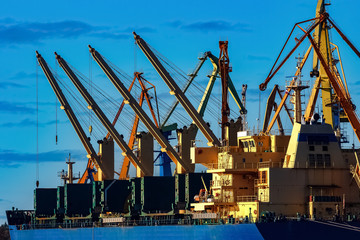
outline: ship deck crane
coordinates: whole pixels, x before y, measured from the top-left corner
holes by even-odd
[[[135,79],[139,79],[138,80],[141,87],[141,91],[140,95],[139,106],[142,107],[145,98],[155,123],[156,127],[159,127],[158,121],[156,118],[152,105],[150,101],[150,97],[148,93],[149,90],[153,88],[155,92],[155,98],[156,96],[156,90],[155,86],[148,81],[142,77],[142,73],[136,72],[135,71],[135,76],[133,82],[134,84]],[[128,144],[131,149],[133,149],[134,144],[139,122],[139,116],[135,114],[135,118],[133,126],[131,131],[130,138]],[[130,159],[126,156],[123,161],[122,167],[119,175],[119,179],[128,179],[128,175],[130,164]],[[149,89],[145,84],[145,82],[149,83],[151,86]],[[122,102],[125,103],[125,101]]]
[[[139,105],[135,99],[128,91],[120,80],[97,51],[90,46],[89,47],[92,55],[94,59],[98,64],[120,93],[136,114],[144,124],[153,136],[158,142],[162,146],[162,151],[166,152],[169,156],[178,166],[179,163],[185,172],[189,172],[191,168],[190,163],[185,163],[180,157],[174,149],[162,134],[155,124],[150,119],[145,112]]]
[[[86,170],[84,172],[82,176],[79,180],[79,181],[77,182],[81,184],[86,183],[87,179],[90,179],[90,181],[96,181],[98,180],[97,176],[97,172],[92,168],[94,168],[94,164],[89,160],[87,164]],[[115,125],[120,115],[125,104],[123,100],[114,119],[112,123],[113,127]],[[131,91],[136,79],[136,77],[135,77],[129,87],[129,91]],[[105,138],[105,139],[109,139],[111,135],[110,136],[110,132],[108,132]],[[129,147],[132,148],[130,145],[130,140],[129,143]]]
[[[266,107],[263,125],[262,133],[266,133],[267,129],[268,131],[268,126],[270,118],[272,111],[276,111],[278,108],[278,107],[275,101],[276,94],[277,92],[281,99],[283,99],[278,85],[275,85],[273,89],[268,98]],[[281,120],[279,115],[277,115],[276,118],[280,135],[284,135],[284,131]],[[287,112],[289,116],[290,120],[292,120],[289,110]]]
[[[184,94],[164,67],[142,38],[134,32],[133,32],[135,40],[137,44],[146,56],[153,66],[169,88],[170,90],[170,94],[174,95],[178,100],[204,135],[208,141],[208,145],[212,146],[214,145],[221,146],[220,142],[211,130],[209,126],[205,122],[188,99]]]
[[[89,106],[89,109],[93,110],[96,115],[101,122],[114,139],[119,146],[123,152],[123,156],[128,156],[130,160],[134,162],[145,176],[152,176],[153,173],[143,165],[135,155],[130,147],[126,143],[121,135],[117,131],[91,96],[86,89],[81,83],[77,77],[74,73],[70,68],[63,58],[55,53],[57,59],[59,64],[76,87],[85,100]]]
[[[102,176],[100,176],[100,180],[101,178],[105,179],[111,175],[111,173],[106,172],[101,162],[99,157],[95,151],[93,147],[85,133],[71,107],[56,80],[53,74],[49,68],[46,62],[40,54],[36,50],[36,56],[39,63],[50,84],[60,103],[62,108],[65,112],[70,121],[73,126],[85,149],[88,155],[87,156],[91,162],[93,162],[97,169],[102,169]]]
[[[275,66],[286,44],[285,44],[267,78],[264,83],[259,85],[260,90],[265,90],[267,84],[276,73],[283,65],[300,44],[302,43],[305,38],[308,38],[314,51],[326,74],[336,95],[336,101],[340,103],[345,112],[354,131],[359,141],[360,141],[360,122],[358,117],[355,111],[355,105],[353,104],[349,95],[344,87],[344,85],[335,68],[327,62],[317,44],[311,36],[311,33],[316,27],[318,25],[325,21],[329,21],[343,39],[360,59],[360,53],[355,47],[348,39],[340,30],[337,26],[330,18],[328,12],[323,12],[320,16],[311,20],[315,20],[306,31],[298,25],[300,23],[295,24],[291,34],[297,25],[304,33],[296,45],[275,69]],[[300,22],[301,23],[312,21],[310,20]],[[287,38],[289,39],[292,34]]]
[[[147,91],[153,88],[155,92],[155,99],[156,97],[156,89],[154,85],[149,82],[145,79],[141,77],[142,73],[135,72],[134,77],[129,87],[128,91],[130,92],[132,89],[136,79],[138,80],[142,89],[140,96],[141,101],[140,106],[142,106],[143,98],[147,97],[148,104],[150,101]],[[79,179],[78,183],[85,183],[88,178],[92,181],[96,181],[98,180],[97,176],[97,172],[93,169],[95,165],[89,160],[85,171],[80,179]],[[116,173],[119,175],[119,179],[127,179],[129,169],[130,165],[130,161],[128,157],[125,157],[122,166],[120,173]],[[139,117],[135,116],[135,120],[131,131],[130,138],[128,142],[129,147],[132,149],[134,144],[137,130],[138,126],[138,118]],[[114,119],[112,123],[113,127],[115,125],[122,111],[126,101],[123,100]],[[150,109],[154,118],[154,122],[157,122],[150,102]],[[146,88],[144,80],[153,87]],[[110,135],[109,131],[104,139],[109,139],[111,135]],[[138,166],[134,165],[135,169]]]

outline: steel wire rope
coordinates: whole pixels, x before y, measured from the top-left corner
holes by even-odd
[[[83,109],[87,109],[87,107],[84,102],[80,101],[76,96],[76,94],[66,83],[62,78],[57,75],[54,76],[57,82],[61,85],[63,90],[65,90],[64,92],[67,96],[66,98],[73,109],[83,129],[84,129],[84,126],[87,126],[88,122],[84,115],[87,115],[86,110],[84,111]],[[103,138],[98,138],[101,133],[97,133],[101,128],[98,123],[99,122],[95,121],[96,128],[94,128],[94,134],[97,139],[101,139]]]
[[[166,70],[168,70],[170,75],[174,78],[174,77],[179,80],[179,78],[173,73],[176,73],[182,77],[182,79],[184,79],[188,80],[185,73],[179,68],[155,49],[148,44],[147,45],[153,50],[154,54],[167,66],[171,68]],[[200,103],[202,97],[198,94],[196,93],[199,92],[205,92],[205,87],[199,84],[194,81],[193,83],[189,88],[186,93],[190,92],[190,96],[194,98]],[[216,112],[219,110],[215,110],[211,103],[212,102],[217,103],[221,103],[220,99],[214,96],[209,99],[210,107],[207,107],[207,111],[209,108],[213,108],[212,111],[210,110],[211,114],[213,118],[217,119],[218,114]],[[236,113],[234,110],[230,109],[231,115],[236,115]],[[191,86],[192,86],[198,90],[195,92],[191,88]],[[183,83],[184,83],[184,81],[179,81]],[[185,81],[186,84],[188,82],[186,81]],[[194,102],[193,99],[192,102]]]
[[[117,112],[118,111],[114,110],[119,108],[120,104],[117,100],[113,98],[108,94],[104,93],[106,92],[100,88],[97,84],[93,83],[94,88],[93,88],[95,91],[94,95],[96,96],[93,98],[97,99],[97,103],[98,102],[99,98],[101,102],[106,103],[106,101],[104,101],[98,96],[103,96],[108,102],[109,103],[113,104],[113,107],[109,106],[110,105],[103,104],[102,108],[104,108],[107,110],[103,112],[111,113],[110,114],[113,119]],[[85,83],[89,83],[86,77],[80,72],[75,69],[76,68],[71,67],[76,75]],[[124,121],[116,121],[118,122],[129,131],[131,131],[131,127],[130,129],[124,122],[126,122],[125,119],[121,119]],[[128,115],[132,115],[131,111],[130,111],[126,108],[124,108],[124,113],[125,111]]]
[[[65,90],[66,95],[70,95],[70,99],[68,96],[67,98],[69,102],[70,106],[72,106],[79,120],[79,123],[80,121],[83,129],[85,125],[86,126],[87,126],[88,120],[85,120],[85,118],[86,117],[82,116],[86,114],[86,110],[84,111],[81,109],[87,109],[87,107],[84,102],[80,101],[76,96],[76,93],[72,90],[73,89],[66,84],[66,83],[59,75],[55,74],[54,76],[57,81]],[[102,130],[101,125],[97,122],[95,122],[97,127]],[[97,134],[97,137],[102,134],[100,133],[101,134]],[[99,138],[97,139],[101,139],[103,138]],[[94,130],[97,131],[99,130]]]

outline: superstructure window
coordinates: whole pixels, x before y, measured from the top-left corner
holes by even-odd
[[[309,146],[309,151],[315,151],[315,146]]]
[[[315,165],[315,155],[313,154],[309,154],[308,157],[309,165],[310,167],[314,167]]]
[[[260,176],[259,183],[264,184],[268,183],[267,182],[267,171],[260,171],[260,175],[259,173]]]
[[[324,151],[328,151],[328,146],[322,146],[322,150]]]
[[[331,165],[331,159],[330,154],[325,154],[324,156],[325,166],[330,167]]]
[[[323,166],[324,164],[323,155],[321,154],[316,154],[316,165],[319,166]]]
[[[249,141],[251,147],[255,147],[255,145],[254,141]]]
[[[308,136],[307,138],[309,146],[310,145],[328,145],[329,143],[329,136]]]

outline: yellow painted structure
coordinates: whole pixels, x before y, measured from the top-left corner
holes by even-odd
[[[355,179],[357,175],[351,175],[356,169],[350,165],[355,165],[356,161],[352,150],[342,150],[331,125],[318,123],[311,125],[303,125],[295,122],[291,136],[245,136],[243,132],[238,132],[238,146],[222,147],[217,149],[211,148],[192,148],[192,162],[201,163],[208,167],[208,172],[213,174],[213,179],[211,184],[212,198],[205,203],[192,203],[195,212],[211,212],[218,213],[220,218],[226,220],[231,216],[240,222],[247,218],[251,221],[258,221],[262,212],[273,212],[279,216],[295,217],[299,215],[305,215],[312,218],[330,219],[343,213],[357,213],[360,209],[360,196],[359,191],[360,179]],[[217,161],[213,160],[217,151]]]

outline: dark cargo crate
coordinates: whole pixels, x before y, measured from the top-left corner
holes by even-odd
[[[85,216],[89,215],[91,213],[92,203],[92,184],[66,184],[64,188],[64,200],[65,214],[68,216],[80,215]]]
[[[142,211],[146,213],[166,213],[172,210],[175,198],[175,177],[143,177],[141,181],[141,195]]]
[[[175,203],[176,205],[180,203],[185,203],[185,174],[176,174],[175,177]]]
[[[61,211],[61,209],[64,209],[64,186],[58,186],[57,189],[57,209]]]
[[[102,212],[124,213],[128,213],[128,205],[127,201],[131,192],[130,187],[130,181],[124,180],[105,180],[107,181],[95,182],[93,184],[93,209],[97,208]]]
[[[142,178],[133,178],[130,180],[131,186],[131,195],[130,206],[130,210],[132,215],[137,214],[141,211],[141,182]]]
[[[55,188],[36,188],[34,191],[34,204],[35,216],[51,216],[55,214],[55,211],[57,207],[57,189]]]

